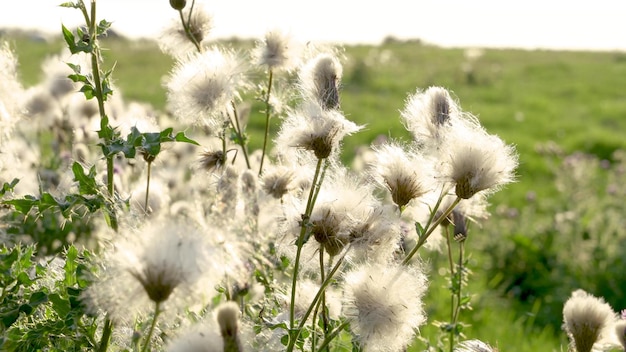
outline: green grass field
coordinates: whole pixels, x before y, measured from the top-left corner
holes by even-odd
[[[588,152],[609,160],[614,150],[626,147],[626,92],[623,88],[626,75],[626,53],[607,53],[504,50],[489,49],[473,60],[467,59],[465,49],[444,49],[422,44],[418,41],[399,42],[391,40],[378,46],[349,46],[345,48],[346,57],[342,95],[342,107],[348,118],[368,127],[363,131],[346,139],[343,159],[349,164],[358,146],[371,144],[380,134],[397,139],[408,140],[409,136],[401,125],[399,114],[409,93],[434,85],[443,86],[453,91],[465,110],[477,115],[487,130],[516,145],[520,158],[519,181],[492,197],[491,203],[523,206],[527,193],[532,192],[540,199],[555,195],[551,165],[540,151],[550,144],[558,145],[566,154],[576,151]],[[470,282],[470,291],[476,294],[474,310],[463,320],[472,325],[466,331],[467,338],[479,338],[510,351],[558,351],[566,349],[566,340],[557,327],[533,325],[534,317],[541,311],[515,311],[509,300],[490,288],[490,278],[482,277],[480,271],[484,253],[473,253],[474,276]],[[105,61],[108,66],[116,62],[114,80],[126,99],[147,102],[162,111],[165,107],[165,93],[160,80],[171,68],[173,60],[161,54],[155,43],[147,41],[133,42],[117,39],[102,42],[107,49]],[[41,77],[40,63],[46,55],[58,53],[63,44],[59,41],[48,43],[30,41],[22,37],[8,37],[19,58],[21,75],[25,86],[35,85]],[[261,114],[253,111],[249,128],[252,149],[260,145]],[[433,272],[429,296],[434,297],[446,296],[445,279]],[[430,319],[445,319],[444,306],[427,307]],[[436,336],[436,331],[430,325],[422,330],[424,336]],[[414,351],[421,350],[422,344],[416,341]],[[435,256],[431,260],[446,260]]]

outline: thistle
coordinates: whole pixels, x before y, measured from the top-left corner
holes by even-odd
[[[575,290],[565,304],[563,309],[564,329],[577,352],[587,352],[591,351],[594,345],[606,332],[606,327],[612,327],[613,323],[616,319],[616,315],[612,308],[602,298],[598,298],[582,290]]]

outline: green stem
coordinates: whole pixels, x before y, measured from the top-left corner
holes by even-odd
[[[201,46],[193,35],[189,26],[190,19],[191,17],[191,13],[193,10],[193,3],[192,6],[190,10],[188,19],[186,22],[182,11],[182,9],[177,11],[179,11],[180,18],[185,32],[185,33],[187,37],[194,45],[198,51],[199,52],[201,52]]]
[[[99,352],[103,352],[107,351],[110,340],[110,339],[112,332],[113,325],[111,320],[110,320],[108,316],[105,318],[105,322],[99,346],[97,351]]]
[[[149,190],[150,186],[151,170],[151,166],[152,162],[148,162],[147,165],[147,178],[144,207],[144,211],[147,216],[148,214],[148,210]]]
[[[329,345],[334,339],[343,329],[349,325],[349,322],[345,321],[343,323],[338,326],[338,327],[325,337],[324,341],[323,341],[318,350],[319,351],[321,351],[325,349],[328,350]]]
[[[295,327],[295,301],[297,280],[300,262],[301,253],[308,227],[308,223],[313,207],[312,201],[320,171],[322,165],[323,159],[318,159],[312,184],[309,194],[305,211],[302,218],[301,230],[296,242],[297,248],[292,281],[290,308],[290,331]]]
[[[320,299],[323,293],[332,280],[335,274],[338,270],[343,262],[344,259],[350,248],[349,246],[345,251],[343,256],[339,259],[333,268],[328,274],[325,280],[320,287],[316,295],[303,316],[299,324],[298,328],[294,331],[292,328],[290,331],[290,335],[289,344],[287,348],[287,352],[292,352],[296,341],[305,325],[308,318]]]
[[[450,303],[450,321],[453,327],[454,325],[454,318],[456,306],[455,303],[455,293],[453,290],[455,283],[453,282],[455,278],[454,273],[455,271],[454,266],[454,262],[452,256],[452,251],[450,237],[449,228],[450,227],[446,226],[446,241],[448,258],[450,269],[451,290]],[[455,332],[454,329],[450,329],[449,343],[450,352],[453,352],[454,342],[454,336]]]
[[[322,293],[320,301],[322,309],[321,313],[322,317],[322,329],[325,339],[328,332],[329,321],[326,308],[326,300],[325,289]],[[319,257],[320,267],[320,272],[321,282],[323,283],[325,280],[324,256],[324,246],[320,245]]]
[[[457,293],[457,306],[453,316],[455,325],[458,322],[461,309],[461,296],[463,283],[464,263],[463,265],[464,255],[464,242],[460,242],[459,253],[458,271],[459,275],[459,289]]]
[[[99,62],[101,58],[97,35],[96,12],[96,0],[91,0],[91,11],[90,16],[87,12],[83,2],[79,3],[89,29],[89,34],[92,45],[91,58],[94,92],[98,105],[98,109],[101,120],[107,119],[104,104],[104,97],[102,87],[102,83],[100,75]],[[113,205],[114,201],[114,195],[113,174],[114,170],[113,165],[113,156],[106,156],[107,164],[107,189]],[[117,219],[114,206],[112,205],[108,207],[109,214],[108,215],[110,225],[116,232],[118,228]]]
[[[407,265],[411,259],[424,244],[428,238],[441,222],[445,220],[460,202],[463,198],[457,197],[452,203],[433,223],[428,225],[425,233],[419,237],[417,244],[405,258],[402,263],[403,265]],[[437,212],[433,209],[433,213]]]
[[[235,123],[234,127],[237,134],[238,144],[240,145],[243,152],[246,164],[248,169],[252,169],[251,168],[247,151],[247,149],[244,138],[242,130],[240,125],[238,113],[234,102],[231,102],[232,108],[233,106],[233,111]]]
[[[161,302],[155,302],[155,310],[154,314],[148,333],[144,342],[144,345],[141,351],[143,352],[147,351],[149,345],[155,328],[158,317],[161,312],[160,307]]]
[[[114,161],[113,156],[106,156],[107,166],[107,187],[108,193],[111,198],[111,203],[107,207],[106,211],[108,212],[109,222],[112,229],[116,231],[118,230],[118,226],[117,219],[114,206],[114,184],[113,180],[114,176]]]
[[[273,80],[273,70],[269,69],[268,87],[264,102],[265,104],[265,112],[266,116],[265,123],[265,131],[262,152],[259,170],[258,176],[262,176],[263,166],[267,145],[267,142],[269,138],[270,121],[271,113],[271,108],[270,99]]]

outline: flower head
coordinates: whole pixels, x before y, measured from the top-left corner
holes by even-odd
[[[22,93],[23,89],[18,80],[17,71],[17,60],[12,51],[6,43],[0,43],[0,143],[12,131],[13,127],[19,116],[20,105],[22,97]]]
[[[172,73],[166,83],[168,94],[168,103],[175,116],[181,121],[185,123],[203,125],[215,129],[221,128],[232,112],[234,102],[240,99],[240,91],[247,87],[248,83],[244,74],[246,70],[243,61],[233,52],[214,48],[204,52],[190,55],[178,61]]]
[[[343,68],[336,55],[328,53],[322,53],[307,62],[301,70],[300,75],[300,81],[304,97],[316,101],[325,109],[335,109],[339,107],[339,88],[342,76]]]
[[[454,183],[456,196],[467,200],[479,192],[495,192],[501,187],[515,180],[514,172],[518,164],[518,159],[514,147],[506,144],[497,136],[488,134],[481,128],[473,126],[462,128],[456,128],[447,138],[445,151],[448,155],[448,159],[444,164],[446,168],[445,177]]]
[[[363,261],[378,263],[389,262],[400,248],[401,223],[396,213],[396,209],[389,206],[375,206],[371,210],[367,217],[358,220],[350,232],[350,242],[352,243],[353,253]]]
[[[282,126],[277,142],[278,146],[291,147],[295,147],[307,150],[312,151],[317,159],[326,159],[333,153],[338,151],[341,140],[346,136],[358,131],[361,127],[348,120],[338,110],[324,110],[320,105],[313,103],[303,105],[299,110],[288,115]]]
[[[588,352],[592,350],[594,344],[606,333],[605,328],[613,326],[613,323],[616,319],[616,315],[612,308],[602,299],[594,296],[582,290],[575,290],[565,304],[563,310],[563,316],[564,322],[563,327],[574,346],[577,352]]]
[[[118,239],[111,251],[106,254],[106,265],[101,277],[86,293],[86,302],[106,311],[117,320],[131,319],[137,314],[150,311],[154,303],[165,303],[169,305],[180,306],[192,303],[192,299],[202,298],[206,287],[213,287],[217,270],[211,270],[211,263],[207,260],[211,250],[195,227],[171,219],[148,222],[140,231]]]
[[[373,177],[379,184],[389,190],[393,201],[401,209],[407,205],[410,201],[432,191],[435,183],[434,175],[431,171],[433,168],[432,163],[424,156],[415,152],[407,152],[397,144],[385,144],[375,149],[375,160],[371,163]]]
[[[282,198],[286,194],[294,187],[293,182],[295,175],[294,171],[290,168],[283,166],[276,166],[267,168],[261,178],[262,185],[262,189],[268,194],[278,199]]]
[[[408,345],[415,333],[415,329],[425,323],[426,319],[423,307],[422,298],[426,290],[426,278],[419,268],[415,267],[393,266],[386,266],[381,263],[371,265],[364,265],[349,273],[345,276],[346,288],[346,316],[351,322],[350,326],[358,341],[365,350],[378,351],[400,351]]]
[[[279,31],[268,31],[265,36],[264,39],[257,44],[254,54],[259,65],[264,66],[273,71],[284,70],[289,71],[296,67],[297,63],[298,55],[296,44],[291,37]]]
[[[165,53],[174,57],[180,57],[198,51],[193,41],[188,36],[181,22],[181,19],[177,16],[162,32],[158,40],[160,49]],[[205,45],[210,32],[213,27],[213,19],[203,6],[194,6],[190,17],[189,10],[183,10],[182,15],[189,28],[190,34],[201,47]],[[185,6],[184,1],[178,0],[171,0],[178,6],[182,5],[181,9]]]
[[[416,142],[420,145],[434,146],[439,144],[444,133],[457,117],[461,110],[445,88],[437,87],[431,87],[424,91],[419,91],[408,97],[404,110],[402,110],[401,115],[407,128],[412,134]]]
[[[239,317],[240,314],[238,305],[234,302],[230,301],[218,307],[216,317],[220,328],[220,332],[224,342],[224,351],[242,351],[240,336]]]

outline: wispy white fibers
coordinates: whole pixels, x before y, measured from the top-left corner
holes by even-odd
[[[462,342],[457,346],[454,349],[455,352],[498,352],[498,350],[487,344],[479,340],[467,340]]]
[[[343,72],[343,68],[337,56],[333,53],[321,53],[306,62],[300,70],[299,76],[301,88],[301,92],[305,100],[311,100],[316,102],[326,110],[338,108],[340,104],[339,97],[339,92],[340,84]]]
[[[367,351],[384,351],[394,352],[403,350],[412,340],[419,326],[425,323],[426,319],[422,299],[427,287],[427,280],[421,268],[381,264],[364,264],[345,276],[345,303],[344,308],[345,316],[350,320],[350,327],[360,345]]]
[[[392,200],[402,210],[410,201],[430,192],[435,189],[436,182],[433,163],[421,153],[414,151],[406,151],[400,145],[392,143],[387,143],[375,148],[374,151],[375,158],[371,163],[371,173],[375,181],[382,187],[386,188],[390,193]]]
[[[587,352],[591,351],[595,343],[605,335],[612,333],[611,329],[617,317],[611,306],[605,302],[602,298],[598,298],[582,290],[575,290],[565,304],[563,309],[564,329],[574,346],[577,352]]]
[[[447,135],[444,150],[442,155],[444,166],[444,178],[454,183],[456,196],[467,200],[479,192],[492,193],[515,180],[515,173],[518,163],[518,158],[514,147],[507,144],[497,136],[489,134],[480,127],[467,124],[463,126],[456,126],[451,133]]]
[[[275,72],[282,71],[291,71],[296,68],[299,63],[300,57],[300,45],[289,35],[278,30],[273,30],[266,33],[263,39],[258,42],[254,50],[253,54],[257,64]]]
[[[278,151],[285,149],[296,148],[312,151],[317,159],[324,159],[337,154],[339,150],[340,143],[345,136],[359,131],[361,127],[346,119],[344,115],[336,110],[326,110],[320,105],[313,102],[308,102],[288,115],[284,121],[276,142]]]
[[[173,219],[161,218],[146,224],[140,228],[118,236],[110,249],[105,255],[102,272],[94,284],[86,291],[85,302],[95,309],[103,309],[116,321],[131,321],[138,316],[151,312],[155,303],[162,303],[165,312],[175,313],[194,304],[205,302],[213,295],[213,288],[224,273],[220,268],[218,251],[207,242],[207,235],[199,231],[198,227]]]
[[[459,107],[446,89],[439,87],[430,87],[424,91],[417,90],[414,94],[410,95],[407,100],[404,108],[401,113],[401,116],[407,129],[413,136],[418,145],[422,147],[432,147],[436,148],[441,142],[442,137],[450,127],[461,111]]]
[[[181,57],[198,50],[186,33],[178,13],[172,11],[173,17],[168,26],[163,29],[158,40],[159,47],[165,53],[174,57]],[[213,27],[213,19],[202,4],[195,4],[191,16],[189,16],[190,5],[183,12],[183,16],[185,21],[188,25],[192,36],[201,47],[206,47],[210,32]]]
[[[17,68],[17,59],[9,47],[7,43],[0,42],[0,143],[4,141],[9,135],[20,116],[20,103],[22,99],[22,93],[23,89],[18,79]]]
[[[246,77],[247,67],[244,60],[234,52],[214,47],[200,53],[190,54],[178,60],[174,69],[166,81],[167,94],[169,107],[177,118],[184,123],[204,126],[220,131],[224,124],[228,119],[233,110],[232,104],[240,99],[241,90],[245,89],[248,84]]]

